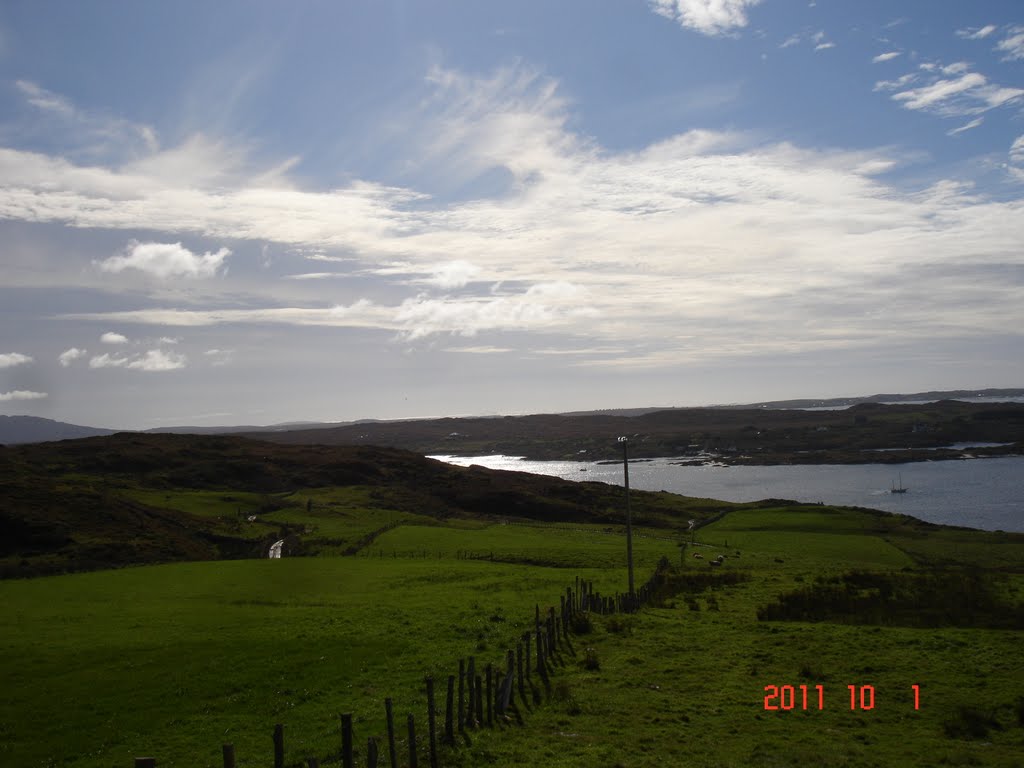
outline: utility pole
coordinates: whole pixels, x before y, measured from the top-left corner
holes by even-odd
[[[623,446],[624,473],[625,496],[626,506],[626,532],[627,554],[628,580],[628,590],[631,598],[635,593],[634,582],[633,553],[632,552],[632,531],[629,486],[628,453],[628,438],[624,436],[618,438],[618,442]]]

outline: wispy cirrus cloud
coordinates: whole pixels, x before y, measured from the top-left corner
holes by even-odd
[[[929,112],[944,117],[959,117],[979,114],[1009,104],[1019,102],[1024,96],[1024,89],[1003,87],[992,83],[982,74],[971,70],[970,65],[964,61],[946,65],[927,63],[921,65],[917,72],[909,73],[894,81],[881,81],[875,84],[875,91],[889,91],[893,100],[898,102],[906,109]]]
[[[983,39],[991,35],[997,30],[997,26],[993,25],[987,25],[977,28],[964,28],[956,30],[956,35],[964,39],[975,40]]]
[[[978,117],[956,128],[947,131],[947,135],[954,136],[979,127],[984,123],[984,118]]]
[[[72,153],[90,156],[112,156],[120,158],[131,158],[139,154],[156,152],[159,147],[159,141],[155,130],[150,126],[80,109],[69,98],[49,90],[32,81],[23,79],[15,81],[15,87],[22,95],[26,102],[44,114],[46,121],[40,129],[51,130],[55,128],[54,121],[70,129],[65,132],[68,149]]]
[[[1006,61],[1016,61],[1024,59],[1024,26],[1015,26],[1009,28],[1006,35],[996,46],[996,50],[1002,52]]]
[[[1024,182],[1024,135],[1020,135],[1012,144],[1008,154],[1009,162],[1008,168],[1011,175],[1019,181]]]
[[[746,26],[748,22],[747,11],[760,3],[760,0],[649,0],[651,8],[658,14],[677,22],[682,26],[708,36],[718,36],[727,34]]]
[[[19,353],[0,353],[0,369],[9,368],[28,364],[33,362],[33,357]]]
[[[896,59],[903,54],[899,51],[891,51],[889,52],[883,53],[876,56],[872,59],[872,63],[882,63]]]

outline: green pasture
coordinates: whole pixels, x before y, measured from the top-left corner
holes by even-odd
[[[373,489],[355,486],[309,489],[293,493],[265,494],[247,492],[176,489],[124,488],[119,491],[125,497],[153,506],[192,514],[215,523],[215,530],[230,535],[258,539],[294,532],[301,536],[305,554],[322,555],[338,555],[367,536],[386,527],[400,523],[414,523],[420,525],[435,525],[433,518],[393,509],[383,505],[374,498]]]
[[[377,509],[369,492],[320,489],[279,497],[275,509],[256,513],[264,524],[301,526],[325,549],[400,521],[354,557],[310,557],[162,565],[0,583],[4,615],[0,643],[0,671],[6,687],[0,703],[0,766],[116,768],[148,754],[164,766],[220,766],[220,744],[235,743],[239,766],[269,766],[273,724],[284,723],[289,767],[310,756],[337,761],[341,712],[353,712],[357,746],[384,733],[384,699],[391,696],[400,725],[410,711],[425,729],[424,676],[435,675],[439,691],[462,657],[498,663],[511,642],[531,625],[535,605],[557,605],[559,595],[581,575],[606,594],[626,589],[622,531],[594,525],[505,525],[470,518],[426,525],[414,514]],[[475,733],[443,763],[458,766],[887,766],[946,765],[1019,766],[1024,749],[1024,675],[1019,632],[970,628],[917,629],[848,624],[758,621],[759,607],[824,575],[854,570],[903,572],[936,562],[977,566],[986,545],[997,551],[1004,596],[1019,603],[1024,559],[1022,537],[916,526],[906,519],[827,507],[739,508],[698,531],[682,553],[670,533],[639,529],[634,545],[640,583],[664,554],[686,575],[741,573],[747,580],[710,589],[683,587],[636,616],[594,617],[592,631],[574,638],[573,652],[561,654],[547,703],[521,702],[525,725],[510,724],[493,733]],[[184,504],[192,514],[219,516],[220,503],[268,509],[265,497],[165,492],[161,503]],[[812,708],[772,712],[763,707],[765,685],[809,686]],[[848,684],[875,687],[874,709],[850,711]],[[816,710],[816,684],[825,688],[825,709]],[[921,685],[921,708],[913,709],[913,684]],[[719,553],[727,556],[722,566],[708,565]]]
[[[1024,730],[1019,721],[1022,681],[1018,633],[976,630],[918,630],[794,623],[758,623],[751,613],[757,594],[748,583],[694,596],[695,612],[683,598],[626,619],[599,617],[591,634],[577,639],[577,657],[569,657],[554,686],[552,701],[512,738],[489,739],[457,755],[457,766],[603,766],[707,768],[981,766],[1017,768],[1024,753]],[[794,710],[765,711],[766,685],[794,686],[797,696]],[[969,735],[974,714],[997,724],[982,735]],[[874,687],[874,709],[860,710],[860,686]],[[588,670],[581,662],[583,647],[589,647],[600,667]],[[857,685],[857,709],[851,711],[848,685]],[[809,686],[808,709],[803,711],[799,685]],[[824,707],[819,711],[815,685],[823,685]],[[920,709],[914,710],[914,683],[920,686]]]
[[[400,526],[381,535],[364,553],[368,557],[387,557],[395,555],[429,557],[462,557],[574,569],[587,568],[615,569],[622,566],[626,546],[624,527],[609,529],[595,525],[574,527],[505,525],[500,523],[474,528]],[[672,562],[678,562],[680,539],[669,537],[665,531],[639,531],[634,531],[634,561],[636,571],[646,574],[651,572],[662,557],[666,557]]]
[[[383,733],[383,698],[392,697],[399,714],[424,710],[422,692],[425,674],[447,679],[461,658],[474,654],[480,663],[501,661],[508,644],[532,619],[536,600],[553,605],[578,574],[614,589],[616,585],[608,572],[526,568],[477,561],[332,558],[289,559],[165,565],[0,583],[0,599],[6,607],[0,654],[6,693],[0,702],[0,764],[16,766],[128,766],[137,754],[158,755],[160,766],[215,766],[222,742],[235,742],[240,765],[266,765],[273,724],[285,723],[292,754],[326,756],[338,748],[337,714],[352,711],[362,738]]]

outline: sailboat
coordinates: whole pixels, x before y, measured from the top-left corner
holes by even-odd
[[[908,489],[902,485],[902,476],[900,472],[899,477],[899,484],[895,485],[891,488],[890,492],[895,494],[898,493],[906,493]]]

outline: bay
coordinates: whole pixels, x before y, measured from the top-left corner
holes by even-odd
[[[905,514],[934,523],[992,530],[1024,532],[1024,456],[981,459],[919,462],[903,464],[728,466],[718,465],[680,466],[676,458],[630,461],[630,486],[641,490],[673,492],[688,496],[743,502],[771,498],[864,507]],[[595,481],[623,485],[623,465],[572,461],[529,461],[515,456],[435,456],[431,457],[462,466],[475,464],[491,468],[551,475],[574,481]],[[889,491],[901,479],[908,491],[898,495]]]

